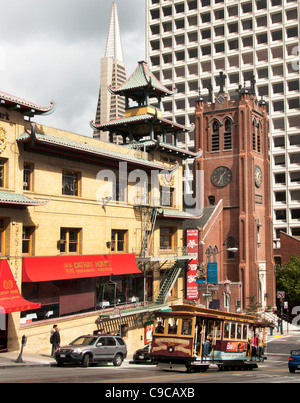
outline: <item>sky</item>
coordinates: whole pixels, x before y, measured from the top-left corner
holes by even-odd
[[[100,83],[100,60],[104,57],[112,4],[111,0],[0,0],[1,17],[0,32],[0,90],[43,106],[48,106],[53,99],[56,105],[56,111],[51,116],[36,116],[33,120],[38,123],[92,137],[92,130],[89,125],[90,121],[95,119]],[[145,0],[116,0],[118,11],[125,63],[127,68],[127,76],[131,75],[140,60],[145,60]]]

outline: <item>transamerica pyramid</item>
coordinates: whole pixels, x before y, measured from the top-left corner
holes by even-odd
[[[124,62],[123,52],[120,31],[120,27],[116,2],[112,2],[112,7],[109,28],[106,45],[105,56],[101,60],[101,67],[100,88],[96,114],[95,123],[100,124],[124,116],[125,112],[125,102],[123,98],[112,94],[107,90],[108,86],[119,87],[126,79],[126,68]],[[94,138],[104,141],[108,141],[108,133],[104,133],[94,132]],[[118,138],[116,137],[114,142],[118,142]]]

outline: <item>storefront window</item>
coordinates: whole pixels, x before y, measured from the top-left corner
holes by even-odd
[[[24,324],[36,321],[44,320],[83,313],[96,311],[102,309],[108,309],[123,305],[130,306],[144,301],[144,276],[142,274],[132,275],[77,279],[47,282],[27,283],[22,284],[22,297],[33,302],[39,302],[43,306],[38,310],[21,312],[21,323]],[[152,295],[147,296],[151,299]]]
[[[0,314],[0,352],[6,350],[7,346],[7,321],[8,315],[4,314]]]

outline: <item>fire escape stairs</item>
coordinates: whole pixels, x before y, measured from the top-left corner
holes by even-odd
[[[186,260],[177,260],[168,272],[167,276],[166,277],[163,281],[156,299],[154,304],[164,304],[168,298],[169,294],[178,278],[182,270],[186,265]]]

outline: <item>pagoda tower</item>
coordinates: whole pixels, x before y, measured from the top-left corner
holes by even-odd
[[[99,124],[106,121],[116,119],[123,116],[125,111],[125,105],[122,97],[116,96],[107,91],[107,87],[111,85],[118,86],[126,80],[126,69],[124,61],[119,22],[116,2],[113,2],[112,7],[108,34],[105,53],[105,57],[101,59],[101,70],[100,87],[95,120],[95,123]],[[94,134],[94,138],[104,141],[108,141],[108,133],[96,131]],[[118,143],[119,141],[117,137],[115,137],[114,142]]]
[[[171,90],[162,85],[150,70],[145,61],[139,61],[137,67],[133,73],[123,84],[118,87],[109,86],[108,90],[112,96],[120,96],[125,98],[125,116],[119,119],[115,119],[99,124],[96,122],[91,122],[91,127],[96,131],[104,131],[109,132],[109,138],[110,142],[114,142],[114,136],[118,135],[123,137],[123,144],[130,143],[141,143],[141,141],[146,139],[161,144],[166,144],[168,143],[177,148],[178,133],[186,132],[194,129],[191,127],[187,127],[162,117],[162,113],[161,106],[163,98],[172,96],[177,93],[177,89]],[[158,106],[155,107],[150,104],[153,97]],[[186,150],[181,150],[188,154],[197,155]]]

